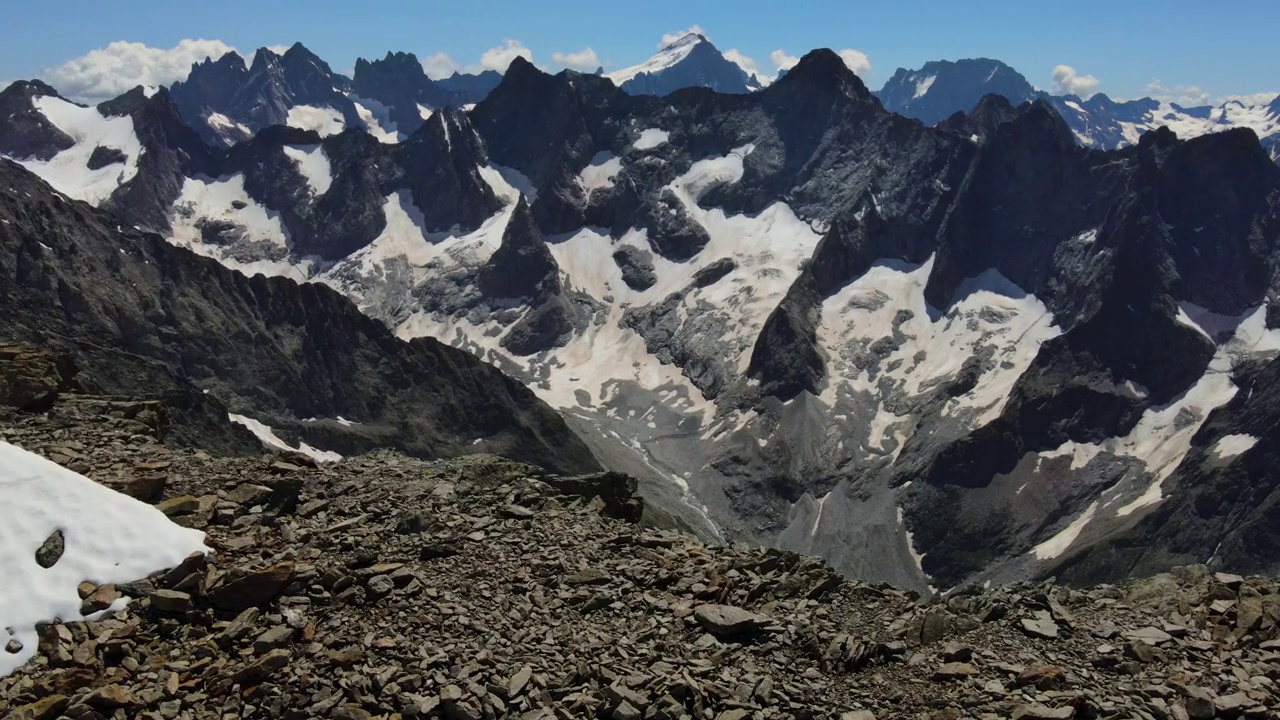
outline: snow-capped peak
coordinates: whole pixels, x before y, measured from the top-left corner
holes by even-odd
[[[672,67],[686,58],[698,44],[709,42],[702,34],[690,33],[663,48],[656,54],[641,64],[610,73],[606,75],[617,86],[643,73],[652,74]]]

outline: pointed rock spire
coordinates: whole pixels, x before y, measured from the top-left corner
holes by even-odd
[[[477,276],[477,284],[482,293],[491,298],[534,298],[544,293],[560,293],[559,268],[537,227],[527,202],[522,196],[518,201],[503,235],[501,245]]]

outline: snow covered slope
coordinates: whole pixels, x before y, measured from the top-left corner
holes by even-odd
[[[762,86],[758,79],[727,59],[702,34],[690,33],[663,48],[656,54],[641,64],[616,71],[605,75],[627,93],[663,96],[684,87],[707,87],[723,93],[743,93],[759,90]]]
[[[137,174],[137,164],[142,148],[130,117],[105,117],[97,108],[83,107],[58,97],[46,96],[32,99],[33,106],[58,129],[73,139],[75,144],[47,160],[17,158],[20,163],[69,196],[96,205],[108,198],[120,185],[132,179]]]
[[[65,621],[82,619],[77,585],[87,581],[98,585],[139,580],[153,572],[176,566],[192,553],[210,551],[204,544],[204,533],[175,525],[154,507],[111,490],[40,457],[5,442],[0,442],[0,531],[0,607],[0,645],[16,640],[23,648],[16,653],[0,652],[0,675],[8,674],[35,655],[38,643],[35,624],[59,618]],[[46,545],[50,552],[38,553]]]

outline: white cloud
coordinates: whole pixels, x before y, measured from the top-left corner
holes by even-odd
[[[759,75],[757,64],[755,60],[736,49],[729,49],[723,53],[724,57],[729,61],[734,63],[744,70],[749,75]]]
[[[270,45],[264,46],[273,53],[277,55],[282,55],[290,49],[291,45],[277,44],[279,45]]]
[[[1091,75],[1081,75],[1072,67],[1064,64],[1056,66],[1053,70],[1054,92],[1061,95],[1065,94],[1074,95],[1087,99],[1093,96],[1098,90],[1100,82],[1097,78]]]
[[[438,52],[423,59],[422,64],[424,71],[428,77],[434,80],[443,79],[451,76],[460,68],[449,55],[443,52]]]
[[[866,53],[853,49],[842,49],[837,52],[848,68],[861,78],[868,78],[873,68]],[[790,70],[799,62],[800,58],[795,56],[789,55],[784,51],[780,49],[772,52],[770,58],[775,69],[780,72]]]
[[[585,71],[593,71],[601,66],[597,53],[592,48],[588,47],[580,51],[568,53],[555,52],[551,55],[553,62],[558,65]]]
[[[684,30],[664,34],[661,41],[657,47],[660,50],[677,41],[689,34],[698,34],[706,37],[706,33],[700,25],[695,24]]]
[[[505,39],[502,45],[489,49],[482,54],[479,64],[479,70],[495,70],[499,72],[504,72],[516,57],[522,57],[531,62],[533,57],[532,51],[525,47],[519,40]]]
[[[778,49],[773,51],[770,56],[771,61],[775,69],[779,72],[789,70],[799,62],[799,57],[789,55],[782,50]]]
[[[1159,101],[1174,103],[1186,107],[1200,106],[1210,104],[1210,95],[1208,91],[1198,86],[1178,85],[1170,88],[1163,86],[1160,80],[1156,78],[1145,88],[1149,96]]]
[[[853,49],[844,49],[837,52],[848,68],[861,78],[869,77],[871,72],[872,66],[866,53]]]
[[[192,64],[203,61],[207,57],[216,59],[229,52],[235,52],[234,48],[218,40],[183,39],[174,48],[164,49],[151,47],[141,43],[118,41],[74,59],[54,68],[47,69],[41,74],[65,96],[92,104],[113,98],[139,85],[151,86],[166,85],[187,78]]]

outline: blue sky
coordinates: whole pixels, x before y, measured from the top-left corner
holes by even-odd
[[[506,48],[488,57],[491,63],[525,47],[542,68],[558,69],[553,53],[580,53],[589,47],[608,70],[635,64],[652,54],[664,34],[698,25],[721,50],[734,49],[753,60],[764,75],[774,73],[773,52],[797,56],[814,47],[859,50],[869,59],[868,85],[877,90],[899,66],[914,68],[928,60],[983,56],[1007,61],[1038,87],[1053,90],[1055,66],[1072,66],[1079,84],[1122,98],[1162,93],[1182,100],[1280,90],[1280,61],[1275,48],[1276,0],[1241,0],[1228,5],[1182,0],[1080,0],[1070,3],[900,0],[896,2],[740,0],[733,2],[661,0],[621,3],[604,1],[456,0],[452,2],[381,0],[166,2],[132,0],[65,0],[10,5],[0,32],[0,81],[40,76],[67,92],[90,92],[122,74],[114,64],[150,63],[147,75],[167,79],[205,46],[187,46],[184,52],[164,54],[185,39],[216,39],[249,55],[255,47],[302,42],[340,71],[349,72],[356,58],[380,56],[388,50],[410,50],[422,58],[435,56],[437,68],[456,66],[475,70],[487,49]],[[159,50],[151,51],[134,46],[82,57],[115,41],[139,43]],[[1163,90],[1148,90],[1157,79]]]

